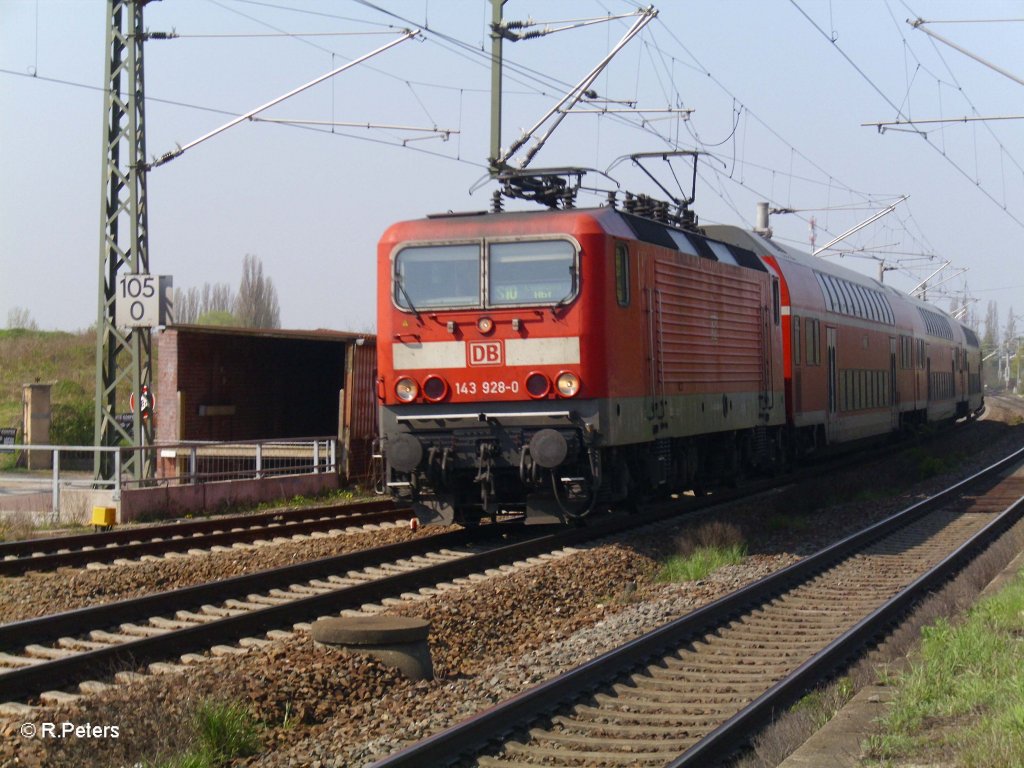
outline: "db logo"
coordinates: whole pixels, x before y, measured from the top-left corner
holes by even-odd
[[[468,342],[469,356],[469,364],[472,366],[499,366],[503,364],[503,354],[502,341],[472,341]]]

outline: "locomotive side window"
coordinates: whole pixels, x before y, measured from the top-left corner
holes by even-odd
[[[629,261],[629,254],[627,245],[623,243],[617,243],[615,251],[615,271],[616,297],[618,305],[624,307],[628,306],[630,302]]]
[[[413,311],[425,308],[475,306],[480,306],[480,246],[476,243],[470,244],[415,246],[403,248],[395,255],[393,297],[397,307]]]
[[[489,247],[488,276],[488,305],[493,306],[521,304],[547,304],[566,303],[575,296],[577,285],[576,260],[576,249],[568,240],[546,240],[491,243]]]

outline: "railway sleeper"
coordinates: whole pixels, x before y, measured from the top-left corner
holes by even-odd
[[[588,738],[609,736],[628,735],[635,738],[651,738],[658,739],[668,737],[686,737],[702,735],[706,729],[706,724],[695,725],[692,731],[679,722],[656,724],[632,724],[597,722],[592,720],[585,720],[561,716],[557,716],[552,719],[553,724],[560,726],[567,732],[576,732]]]
[[[47,691],[40,693],[39,697],[40,703],[51,705],[59,705],[77,702],[82,698],[82,694],[76,694],[63,691]]]
[[[154,637],[166,634],[172,630],[167,628],[163,628],[151,626],[145,626],[132,623],[120,624],[121,631],[128,635],[132,635],[138,637]]]
[[[110,643],[86,640],[80,638],[68,637],[62,637],[57,640],[56,646],[75,651],[87,651],[96,650],[108,647]]]
[[[725,692],[700,691],[700,702],[680,702],[677,696],[667,701],[654,701],[629,695],[628,691],[620,695],[600,693],[594,695],[593,701],[603,707],[608,706],[611,713],[619,713],[618,707],[624,708],[627,715],[645,711],[676,716],[717,715],[732,715],[741,706],[753,700],[753,696],[733,691]],[[763,691],[762,687],[755,695],[760,695]]]
[[[239,615],[246,613],[247,609],[231,608],[209,604],[205,604],[200,607],[203,616],[210,616],[218,618]]]
[[[772,677],[782,677],[794,667],[790,664],[778,664],[780,665],[763,666],[749,671],[733,670],[717,665],[695,665],[675,670],[671,675],[655,676],[645,674],[632,676],[629,681],[639,689],[657,689],[667,691],[687,691],[694,681],[712,680],[724,682],[744,682]]]
[[[613,685],[612,690],[621,698],[634,700],[641,698],[659,701],[678,702],[683,699],[703,696],[705,692],[722,694],[726,696],[741,696],[753,691],[764,692],[764,680],[776,678],[753,675],[745,679],[731,681],[708,675],[694,675],[686,679],[688,685],[677,689],[641,688],[623,683]]]
[[[6,667],[19,668],[31,666],[45,662],[47,660],[40,658],[34,658],[15,655],[4,653],[0,653],[0,665]]]
[[[652,685],[664,682],[670,684],[680,679],[680,675],[695,673],[718,675],[749,675],[753,673],[773,673],[777,671],[787,672],[793,669],[793,664],[780,663],[780,659],[772,659],[772,662],[751,662],[743,658],[713,660],[697,656],[689,663],[683,663],[669,667],[648,667],[637,679],[650,680]]]
[[[581,760],[591,765],[614,766],[631,766],[642,765],[661,766],[678,756],[679,752],[664,750],[637,751],[628,753],[602,750],[575,750],[567,753],[566,749],[533,747],[515,742],[510,742],[505,745],[505,752],[512,757],[518,756],[552,761]]]
[[[201,622],[187,620],[187,618],[168,618],[165,616],[150,616],[150,623],[155,627],[166,630],[180,630],[189,627],[194,627]],[[209,622],[213,620],[213,616],[207,616],[205,621]]]
[[[734,657],[738,648],[744,653],[756,654],[760,653],[792,655],[792,652],[817,649],[814,641],[805,641],[769,640],[759,637],[751,637],[740,633],[730,632],[728,636],[706,635],[703,639],[694,642],[691,646],[694,652],[708,653],[717,656]],[[669,666],[685,661],[685,656],[665,656],[664,663]]]
[[[49,647],[37,644],[32,644],[24,647],[24,652],[32,657],[50,660],[54,660],[66,658],[74,656],[79,653],[70,649],[55,647]]]
[[[106,642],[107,645],[116,644],[121,644],[132,641],[137,640],[139,637],[121,633],[114,633],[103,630],[93,630],[89,632],[89,637],[93,640],[100,642]]]
[[[703,667],[718,669],[724,667],[744,668],[770,666],[777,664],[782,659],[807,654],[801,647],[790,653],[791,646],[784,644],[772,649],[752,649],[749,653],[747,647],[742,644],[735,645],[732,650],[725,648],[720,643],[713,645],[703,644],[692,646],[686,655],[670,656],[646,668],[646,673],[654,677],[661,676],[670,677],[679,669],[693,668],[692,659],[699,659]],[[813,647],[808,645],[804,647],[809,649]]]
[[[78,686],[79,691],[84,695],[95,695],[103,692],[111,688],[111,684],[95,680],[87,680],[79,683]]]
[[[576,734],[555,730],[532,729],[529,733],[540,745],[546,743],[576,747],[591,747],[598,746],[613,751],[617,748],[626,752],[643,754],[647,750],[654,752],[661,748],[673,749],[677,755],[696,742],[696,738],[679,738],[659,740],[645,743],[641,743],[636,739],[609,738],[600,736],[596,737],[592,734]]]
[[[573,708],[574,722],[584,722],[605,721],[618,723],[629,722],[654,726],[680,727],[705,727],[718,724],[721,717],[717,714],[697,714],[654,712],[612,711],[606,708],[597,707],[590,705],[580,704]]]

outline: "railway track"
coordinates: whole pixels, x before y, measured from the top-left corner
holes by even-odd
[[[258,514],[227,516],[201,520],[185,520],[173,523],[100,532],[0,543],[0,576],[15,576],[30,571],[39,571],[160,556],[173,552],[202,551],[276,538],[331,532],[348,527],[397,522],[412,517],[409,508],[400,508],[389,501],[373,501],[363,503],[278,511]]]
[[[533,558],[571,552],[573,546],[677,515],[679,510],[662,508],[642,515],[611,517],[587,528],[571,529],[499,524],[441,534],[122,601],[0,625],[0,702],[55,701],[101,688],[93,678],[109,678],[119,669],[122,678],[155,663],[152,671],[163,671],[198,652],[232,653],[244,646],[268,642],[275,632],[327,615],[388,604],[398,599],[417,599],[437,588],[449,588],[454,580],[480,580]]]
[[[226,516],[99,532],[0,543],[0,576],[15,576],[31,571],[43,571],[98,563],[109,564],[144,558],[158,558],[169,553],[206,551],[264,540],[331,532],[347,527],[393,523],[413,517],[410,509],[396,506],[390,499],[350,504],[277,511],[255,514]],[[718,488],[713,497],[685,500],[692,511],[735,500],[789,483],[798,482],[802,477],[841,469],[866,460],[862,456],[841,454],[830,458],[810,470],[794,470],[781,477],[749,480],[739,489]],[[898,444],[877,448],[873,455],[898,452],[904,447]]]
[[[947,580],[980,551],[1019,520],[1024,509],[1024,472],[1008,473],[1024,459],[1024,449],[964,481],[768,577],[374,764],[375,768],[460,763],[496,768],[531,765],[564,766],[701,766],[717,764],[742,745],[753,731],[770,721],[773,712],[790,705],[814,685],[845,666],[927,592]]]

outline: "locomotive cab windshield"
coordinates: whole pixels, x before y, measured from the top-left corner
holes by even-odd
[[[393,301],[399,309],[414,313],[424,309],[441,309],[494,308],[524,306],[566,305],[574,299],[578,291],[579,248],[573,241],[566,239],[535,239],[537,240],[492,241],[457,244],[433,244],[404,246],[396,253],[393,262]]]

